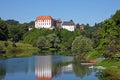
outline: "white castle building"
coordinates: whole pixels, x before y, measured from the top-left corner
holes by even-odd
[[[51,16],[38,16],[35,21],[35,28],[39,28],[37,29],[43,28],[47,28],[52,29],[53,25],[53,20]]]
[[[75,25],[73,21],[73,20],[63,22],[63,23],[61,26],[62,21],[60,19],[56,20],[54,19],[50,16],[38,16],[35,21],[35,28],[41,29],[41,28],[54,29],[52,28],[56,27],[68,30],[69,31],[74,31],[75,29]]]
[[[62,27],[63,29],[67,29],[69,31],[74,31],[75,29],[75,25],[73,21],[74,20],[69,20],[71,21],[67,21],[63,22]]]

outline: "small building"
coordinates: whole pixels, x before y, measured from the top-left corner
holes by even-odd
[[[29,31],[33,29],[33,27],[32,26],[28,26],[28,29]]]
[[[39,28],[45,28],[52,29],[54,25],[54,21],[51,16],[38,16],[35,21],[35,28],[41,29]]]
[[[56,19],[58,20],[54,20],[54,26],[60,29],[62,25],[60,24],[62,23],[61,19]]]
[[[75,25],[73,21],[74,20],[69,20],[71,21],[64,21],[62,25],[63,30],[64,29],[67,29],[69,31],[74,31],[75,29]]]
[[[85,27],[84,24],[81,24],[80,27],[81,30],[84,30]]]

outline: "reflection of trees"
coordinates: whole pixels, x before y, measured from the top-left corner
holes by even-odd
[[[54,77],[59,76],[61,75],[61,63],[53,63],[52,66],[52,76],[56,76]]]
[[[84,77],[87,75],[90,75],[91,71],[86,67],[88,66],[82,66],[80,63],[80,61],[74,61],[73,64],[73,69],[77,77],[83,78]]]
[[[3,62],[4,63],[0,63],[0,80],[4,80],[4,76],[6,75],[5,63]]]
[[[69,65],[70,64],[72,63],[70,62],[59,62],[57,63],[53,63],[52,66],[52,76],[55,77],[60,76],[62,74],[63,68],[64,67]]]

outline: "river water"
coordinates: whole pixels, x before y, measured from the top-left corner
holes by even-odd
[[[99,80],[96,75],[97,71],[87,68],[90,66],[82,65],[81,66],[80,62],[77,62],[73,60],[73,57],[67,56],[54,56],[48,55],[50,56],[36,56],[21,58],[13,58],[5,60],[0,60],[0,80]]]

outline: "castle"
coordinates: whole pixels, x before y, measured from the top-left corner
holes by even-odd
[[[65,29],[69,31],[74,31],[75,29],[75,22],[74,24],[73,20],[68,21],[64,21],[62,24],[62,21],[60,19],[56,19],[58,20],[52,18],[51,16],[38,16],[35,21],[35,28],[41,29],[42,28],[52,29],[56,27],[60,28],[61,29]]]

